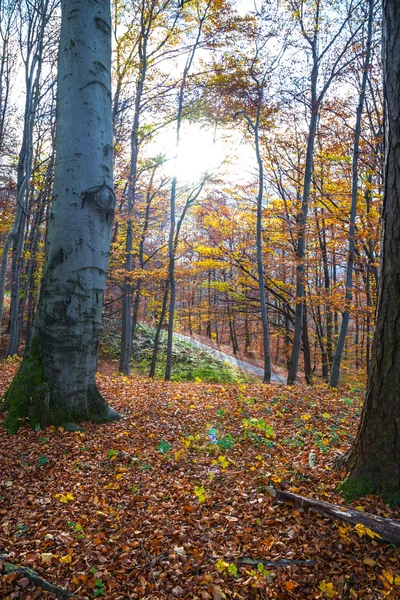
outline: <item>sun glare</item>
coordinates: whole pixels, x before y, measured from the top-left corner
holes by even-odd
[[[174,159],[175,141],[173,132],[166,132],[160,135],[158,141],[157,145],[167,157],[167,161],[164,168],[167,174],[172,177],[175,174],[178,180],[184,182],[195,182],[200,180],[206,173],[211,174],[218,172],[221,168],[229,153],[229,146],[220,138],[214,139],[214,130],[206,129],[193,125],[188,125],[182,129],[176,164]]]

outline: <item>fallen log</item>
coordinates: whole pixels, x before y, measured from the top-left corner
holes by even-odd
[[[37,572],[30,568],[21,566],[17,566],[8,562],[4,562],[2,568],[3,574],[10,574],[15,573],[23,575],[38,587],[42,588],[44,590],[56,595],[56,597],[63,600],[73,599],[77,598],[77,596],[65,589],[55,586],[40,576]]]
[[[278,490],[272,487],[268,487],[268,493],[278,501],[287,502],[312,510],[329,519],[354,524],[354,525],[361,524],[378,534],[383,541],[398,545],[400,545],[400,521],[385,518],[357,510],[345,505],[337,505],[311,498],[304,497],[295,493]]]
[[[248,557],[242,557],[235,560],[236,564],[243,565],[256,566],[259,564],[269,567],[279,567],[283,566],[285,567],[293,565],[299,565],[314,566],[316,561],[312,560],[299,560],[283,559],[279,559],[274,561],[260,558],[259,559],[255,559]]]

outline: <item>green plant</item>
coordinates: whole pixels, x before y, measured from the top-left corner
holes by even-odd
[[[175,338],[173,344],[173,369],[171,380],[176,382],[185,381],[205,381],[213,383],[250,383],[255,379],[248,375],[244,374],[232,366],[212,356],[208,353],[185,341]],[[132,356],[134,363],[134,367],[138,372],[148,375],[151,363],[155,334],[155,329],[138,323],[132,345]],[[104,356],[119,356],[121,321],[116,319],[107,324],[107,328],[103,329],[101,337],[101,352]],[[165,332],[161,332],[157,365],[155,374],[158,379],[164,377],[167,347],[167,337]]]
[[[206,501],[207,495],[206,495],[204,486],[195,486],[194,489],[194,493],[199,503],[202,503]]]
[[[114,449],[110,449],[112,450],[109,450],[108,455],[108,459],[110,459],[118,455],[118,451]]]
[[[41,453],[38,459],[37,466],[40,467],[47,463],[49,460],[50,459],[46,457],[42,454]]]
[[[171,444],[170,444],[164,440],[161,440],[157,448],[158,451],[163,454],[167,454],[171,448]]]
[[[219,559],[215,564],[215,566],[218,572],[222,573],[226,572],[230,574],[234,577],[238,577],[238,571],[237,566],[233,563],[229,563],[223,560]]]
[[[225,450],[233,448],[235,444],[235,440],[231,434],[229,434],[224,437],[220,439],[217,440],[216,443],[222,450]]]
[[[144,471],[153,469],[153,466],[150,464],[146,464],[140,467],[142,471]]]
[[[101,596],[105,596],[105,592],[104,585],[101,579],[96,579],[95,587],[93,591],[94,595],[95,598]]]

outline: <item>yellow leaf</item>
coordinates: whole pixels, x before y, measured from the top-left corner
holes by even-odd
[[[322,418],[323,417],[326,419],[330,419],[331,417],[332,416],[328,413],[326,412],[322,414]]]
[[[334,588],[332,583],[328,583],[324,580],[320,583],[319,588],[323,593],[327,595],[328,598],[334,598],[334,597],[337,593],[337,592]]]
[[[225,570],[229,567],[229,563],[226,562],[221,559],[220,559],[216,561],[215,566],[218,572],[222,573]]]
[[[371,567],[375,566],[376,563],[377,562],[370,558],[365,558],[364,560],[363,558],[363,563]]]
[[[300,418],[305,421],[307,421],[311,419],[311,415],[308,413],[307,413],[303,415],[302,414]]]
[[[68,554],[67,555],[60,557],[59,560],[62,563],[71,563],[72,559],[72,556]]]
[[[74,496],[70,493],[66,493],[68,494],[63,494],[59,496],[59,499],[61,503],[67,503],[70,501],[74,500]]]
[[[123,476],[123,475],[124,474],[121,473],[117,474],[115,478],[116,480],[120,480]]]
[[[366,531],[367,535],[373,539],[376,537],[377,538],[381,539],[381,536],[377,533],[368,528],[366,528]]]
[[[43,553],[42,552],[41,557],[42,562],[47,563],[51,563],[52,558],[58,558],[52,553]]]
[[[359,536],[360,537],[367,535],[371,538],[373,539],[376,537],[380,539],[381,539],[381,536],[375,532],[365,526],[365,525],[359,523],[354,526],[354,528]]]
[[[390,571],[383,570],[382,573],[383,577],[392,585],[394,581],[394,577],[392,572]]]

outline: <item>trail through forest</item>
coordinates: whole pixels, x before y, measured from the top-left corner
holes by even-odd
[[[205,344],[190,336],[178,333],[174,333],[174,337],[190,343],[210,354],[216,358],[232,365],[239,369],[262,378],[265,374],[263,369],[243,360],[237,358],[213,347]],[[287,379],[272,370],[271,379],[272,382],[285,383]]]

